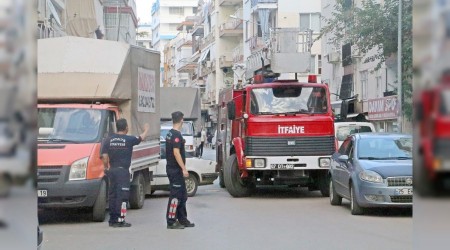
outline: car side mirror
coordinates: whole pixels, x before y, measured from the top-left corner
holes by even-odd
[[[234,101],[230,101],[232,102],[227,103],[227,107],[228,117],[229,120],[234,120],[236,117],[236,107]]]
[[[347,163],[349,159],[348,155],[341,155],[338,157],[338,161],[343,163]]]

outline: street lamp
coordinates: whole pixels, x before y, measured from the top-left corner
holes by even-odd
[[[398,53],[397,57],[398,77],[398,92],[397,90],[398,98],[398,113],[397,122],[398,132],[402,132],[402,118],[403,114],[402,105],[402,56],[402,40],[401,42],[402,34],[402,0],[399,0],[398,13]]]

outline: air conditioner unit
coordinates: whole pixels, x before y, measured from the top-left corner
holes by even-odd
[[[338,52],[332,52],[328,54],[328,62],[331,63],[339,63],[340,61],[340,53]]]

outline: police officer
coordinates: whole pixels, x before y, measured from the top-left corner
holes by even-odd
[[[183,124],[183,112],[177,111],[171,114],[173,123],[173,128],[167,133],[166,140],[166,155],[167,163],[166,170],[170,184],[170,194],[168,203],[166,219],[167,219],[167,229],[183,229],[186,227],[192,227],[196,226],[187,219],[187,212],[186,208],[187,194],[184,177],[188,177],[189,175],[185,165],[185,142],[180,132]]]
[[[144,132],[139,136],[128,136],[128,127],[126,119],[120,119],[116,121],[117,133],[113,134],[104,141],[101,151],[103,164],[109,178],[109,211],[110,213],[109,226],[114,227],[131,227],[130,223],[125,222],[126,206],[129,197],[130,183],[130,178],[129,169],[131,162],[132,153],[134,145],[137,145],[147,136],[149,128],[149,124],[145,124]]]

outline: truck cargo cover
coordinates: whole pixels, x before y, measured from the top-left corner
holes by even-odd
[[[184,120],[195,120],[200,118],[201,114],[201,105],[200,100],[199,89],[195,88],[181,87],[160,88],[161,115],[161,119],[167,120],[171,120],[171,113],[177,111],[181,111],[184,115]]]

